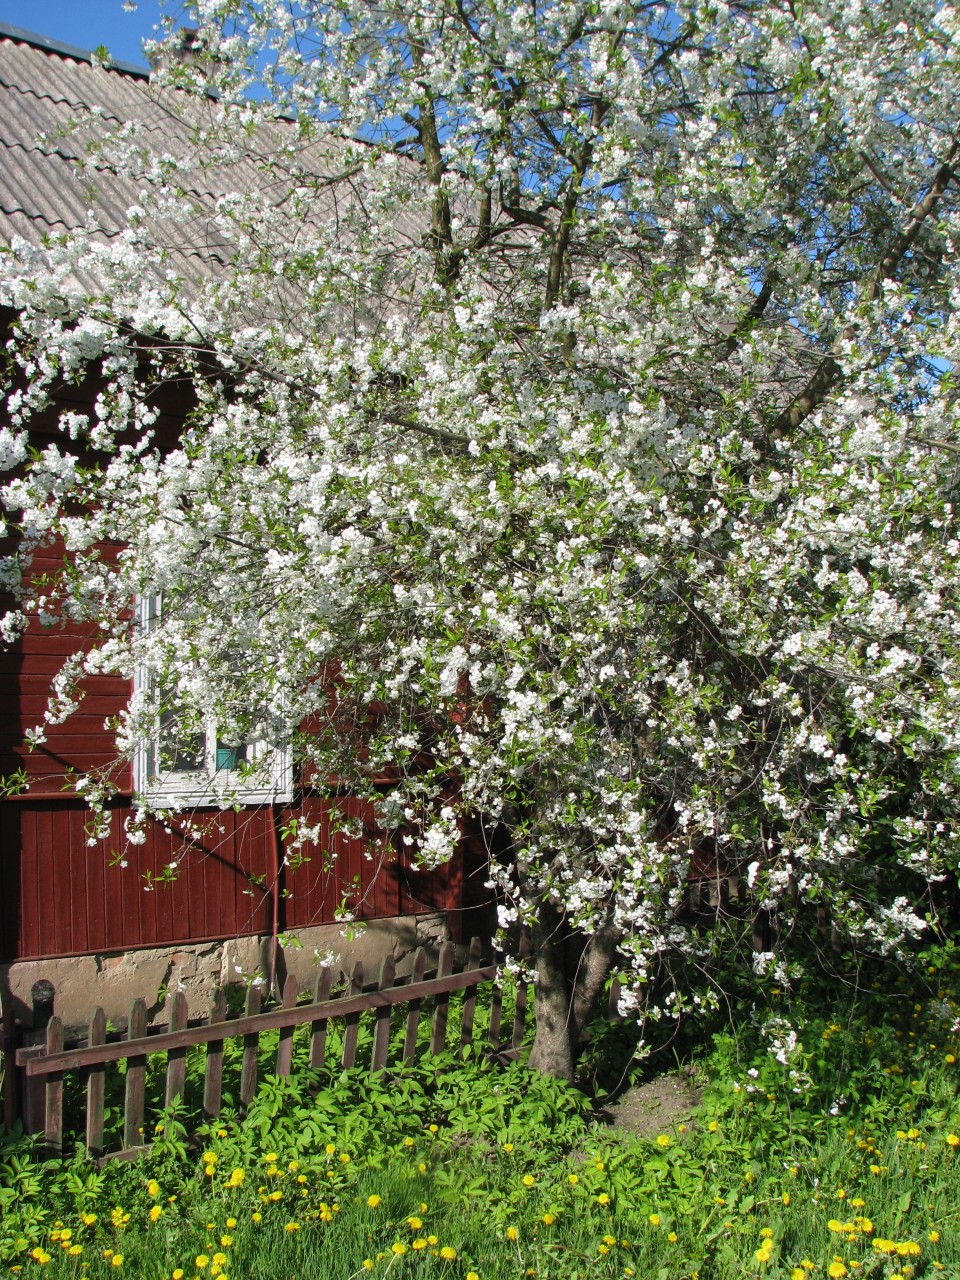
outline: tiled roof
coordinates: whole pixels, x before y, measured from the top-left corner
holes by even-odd
[[[121,65],[100,65],[85,52],[0,23],[0,242],[9,243],[15,235],[37,244],[44,236],[83,226],[91,210],[108,238],[127,224],[127,211],[136,204],[151,165],[162,159],[187,164],[178,179],[191,212],[185,221],[182,214],[152,228],[154,240],[169,249],[176,269],[189,279],[198,280],[217,272],[231,251],[212,222],[215,199],[227,192],[271,194],[271,183],[257,157],[277,153],[293,125],[262,126],[245,152],[198,158],[191,139],[192,127],[220,110],[218,103],[151,84],[148,70]],[[101,141],[126,124],[132,126],[140,149],[140,165],[127,163],[118,171],[99,165],[82,172],[77,161],[88,141]],[[325,172],[333,147],[318,143],[298,153],[298,162],[318,176]],[[290,184],[276,185],[276,205],[282,209]],[[298,226],[290,224],[290,244],[297,242]],[[323,217],[323,211],[315,206],[312,214]]]

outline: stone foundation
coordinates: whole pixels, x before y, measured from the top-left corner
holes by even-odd
[[[5,1006],[9,1000],[17,1023],[30,1028],[33,1022],[31,989],[37,981],[48,981],[54,988],[53,1011],[70,1027],[85,1025],[96,1007],[102,1007],[110,1023],[125,1025],[132,1000],[144,997],[152,1024],[165,1021],[164,1009],[167,993],[181,988],[186,993],[190,1018],[207,1016],[215,990],[221,986],[235,989],[239,996],[250,981],[270,978],[271,938],[251,937],[216,942],[98,955],[21,961],[0,965],[0,984]],[[275,977],[279,988],[288,973],[295,974],[303,994],[313,992],[321,961],[348,972],[361,960],[366,980],[377,977],[382,959],[393,954],[399,975],[409,971],[414,951],[422,945],[435,961],[437,948],[447,935],[443,914],[402,916],[367,922],[351,939],[347,927],[339,924],[311,927],[286,936]]]

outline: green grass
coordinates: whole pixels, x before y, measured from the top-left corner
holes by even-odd
[[[188,1145],[183,1107],[143,1160],[94,1167],[81,1156],[42,1164],[24,1139],[10,1139],[0,1152],[0,1265],[22,1276],[183,1279],[342,1280],[357,1276],[498,1280],[636,1276],[646,1280],[870,1277],[886,1280],[960,1276],[960,1114],[957,1037],[960,983],[952,950],[927,956],[919,974],[898,984],[891,973],[852,1000],[844,986],[811,990],[799,1004],[771,992],[769,1006],[714,1032],[706,1050],[680,1035],[671,1046],[695,1064],[708,1086],[696,1117],[648,1139],[613,1132],[594,1122],[584,1095],[514,1066],[506,1070],[451,1054],[370,1079],[364,1070],[266,1079],[245,1118],[230,1112]],[[626,1031],[603,1031],[584,1070],[591,1080],[631,1047]],[[771,1017],[789,1018],[798,1038],[783,1062],[770,1053]]]

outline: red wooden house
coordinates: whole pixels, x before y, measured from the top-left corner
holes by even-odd
[[[295,815],[327,831],[327,804],[290,774],[280,778],[274,795],[255,794],[239,812],[210,810],[206,833],[187,842],[154,825],[143,845],[125,845],[122,832],[136,783],[131,769],[120,779],[108,836],[91,840],[87,836],[88,811],[74,789],[73,777],[111,760],[111,741],[103,722],[118,711],[130,691],[126,680],[104,675],[88,678],[82,708],[63,724],[49,727],[44,745],[30,751],[23,735],[43,718],[51,678],[65,656],[85,643],[79,629],[42,626],[34,619],[20,642],[0,655],[0,776],[24,770],[28,786],[0,800],[0,989],[24,1017],[33,981],[48,977],[57,989],[57,1012],[80,1020],[97,1003],[119,1017],[134,996],[181,981],[200,1007],[216,982],[250,976],[261,964],[262,943],[282,934],[300,934],[305,982],[315,949],[349,950],[335,917],[344,900],[370,926],[357,944],[367,951],[409,949],[425,935],[477,931],[485,897],[482,841],[465,841],[462,859],[431,873],[414,871],[381,840],[382,857],[364,856],[379,839],[359,801],[341,802],[366,828],[363,838],[329,837],[338,857],[328,871],[317,858],[293,869],[283,864],[280,830]],[[84,52],[0,24],[0,243],[18,236],[32,242],[83,223],[92,191],[75,176],[75,141],[63,127],[97,108],[96,120],[145,122],[163,147],[180,124],[143,69],[98,65]],[[136,178],[106,175],[93,197],[104,225],[117,224],[136,196]],[[39,436],[54,431],[63,408],[89,409],[97,389],[64,384],[57,403],[31,427]],[[196,243],[179,246],[178,253],[198,274],[218,270],[218,244],[198,225]],[[189,406],[174,399],[163,403],[160,430],[176,434]],[[36,573],[57,568],[56,546],[35,561]],[[169,863],[177,862],[178,876],[169,886],[151,884]],[[5,331],[16,317],[0,316]]]

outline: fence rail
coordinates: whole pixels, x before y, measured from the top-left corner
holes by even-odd
[[[122,1148],[110,1155],[135,1154],[143,1145],[147,1056],[166,1052],[164,1099],[167,1106],[185,1092],[187,1048],[206,1044],[202,1111],[206,1120],[215,1118],[222,1106],[224,1040],[243,1037],[239,1103],[247,1107],[256,1093],[260,1063],[260,1034],[279,1030],[275,1073],[287,1077],[292,1071],[293,1034],[297,1026],[311,1026],[309,1066],[322,1069],[326,1057],[328,1024],[333,1020],[343,1020],[342,1068],[356,1067],[361,1014],[368,1011],[375,1013],[369,1071],[376,1072],[387,1066],[393,1007],[407,1005],[402,1062],[414,1060],[424,999],[434,999],[430,1041],[431,1053],[441,1053],[446,1046],[450,994],[463,990],[460,1047],[473,1044],[477,989],[483,984],[492,984],[489,1030],[485,1049],[502,1057],[515,1057],[522,1043],[527,1003],[526,987],[518,986],[509,1041],[501,1043],[502,999],[497,962],[481,963],[481,941],[473,938],[464,968],[455,972],[455,946],[448,941],[440,947],[436,971],[428,976],[426,955],[421,948],[415,955],[410,977],[397,981],[393,957],[384,960],[375,988],[365,991],[363,965],[356,964],[342,994],[331,999],[332,970],[322,969],[311,1001],[300,1003],[296,977],[287,977],[279,1006],[261,1012],[262,989],[250,986],[242,1015],[227,1018],[225,993],[217,991],[207,1021],[188,1026],[186,997],[181,991],[170,997],[167,1028],[148,1032],[146,1003],[142,998],[133,1001],[125,1036],[107,1035],[103,1009],[96,1009],[90,1021],[85,1044],[65,1045],[62,1020],[55,1016],[48,1022],[45,1045],[18,1049],[15,1058],[26,1080],[28,1128],[43,1132],[48,1149],[59,1152],[63,1143],[64,1075],[77,1071],[85,1081],[85,1145],[90,1156],[104,1156],[105,1072],[108,1063],[126,1060]]]

